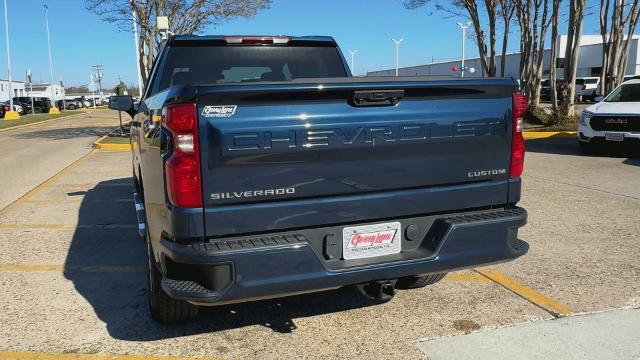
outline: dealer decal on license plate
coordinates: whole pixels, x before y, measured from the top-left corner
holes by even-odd
[[[347,260],[380,256],[399,253],[401,250],[401,226],[400,222],[386,223],[348,227],[343,228],[343,258]]]

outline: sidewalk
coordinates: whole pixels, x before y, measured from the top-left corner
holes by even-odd
[[[543,360],[558,359],[568,360],[587,359],[640,359],[640,309],[623,309],[537,322],[473,333],[467,335],[443,338],[421,342],[416,346],[431,360],[466,359],[484,360],[517,359],[539,359]]]

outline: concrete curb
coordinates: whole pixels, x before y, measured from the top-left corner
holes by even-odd
[[[575,138],[577,133],[576,131],[523,131],[523,135],[525,139],[531,139],[552,138]]]
[[[84,115],[88,112],[84,112],[79,114],[74,114],[56,117],[51,119],[41,121],[27,124],[18,125],[1,129],[0,128],[0,133],[3,132],[13,130],[20,129],[37,125],[44,124],[62,119],[66,120],[70,118]]]

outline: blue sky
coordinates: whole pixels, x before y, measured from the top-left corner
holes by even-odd
[[[401,66],[406,66],[460,57],[460,33],[455,21],[463,21],[463,18],[447,18],[430,8],[414,10],[404,10],[400,0],[274,0],[271,9],[262,12],[252,19],[238,19],[204,30],[210,34],[276,34],[299,35],[333,35],[347,56],[347,49],[359,49],[356,59],[356,73],[395,66],[395,47],[390,38],[405,38],[401,46]],[[120,75],[127,84],[135,83],[135,56],[131,32],[120,32],[115,24],[106,23],[84,9],[83,0],[48,0],[53,52],[54,80],[59,81],[61,76],[65,85],[79,85],[88,83],[92,65],[99,63],[104,66],[104,86],[115,86]],[[44,14],[41,0],[8,0],[13,78],[24,81],[26,68],[31,68],[35,80],[50,81]],[[4,19],[0,19],[2,24],[0,42],[0,78],[7,78],[4,26]],[[593,16],[588,16],[584,33],[591,34],[597,29],[597,19]],[[516,51],[519,47],[518,33],[512,33],[508,51]],[[478,55],[474,44],[471,40],[467,44],[467,56]],[[561,26],[561,33],[565,33],[564,22]]]

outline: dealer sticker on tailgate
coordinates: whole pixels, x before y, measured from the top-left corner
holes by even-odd
[[[387,223],[375,224],[350,227],[343,228],[343,258],[347,260],[352,259],[357,259],[380,256],[399,253],[401,250],[401,226],[400,222],[391,222]]]

